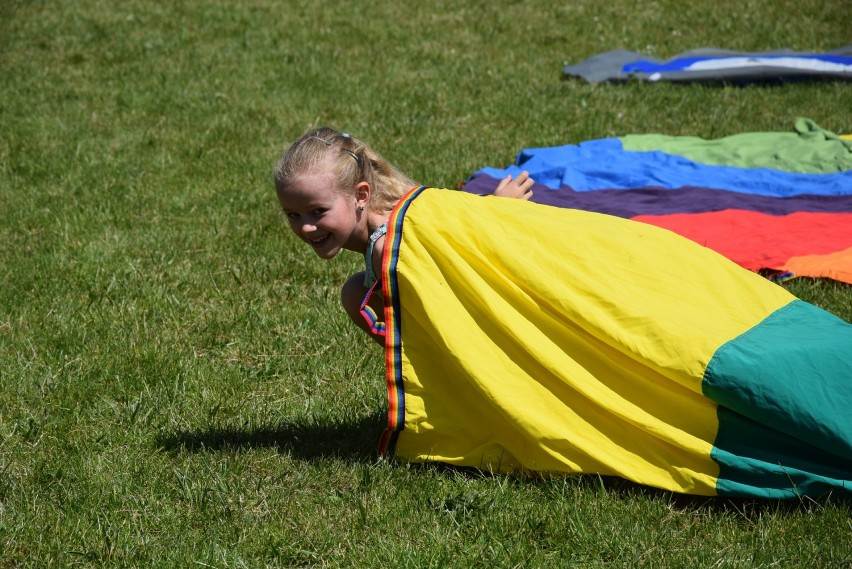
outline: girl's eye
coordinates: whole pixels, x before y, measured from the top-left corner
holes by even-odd
[[[298,218],[298,214],[294,212],[287,212],[286,215],[288,219],[293,220]]]
[[[320,215],[324,214],[327,210],[324,208],[318,208],[314,210],[311,212],[315,215]]]

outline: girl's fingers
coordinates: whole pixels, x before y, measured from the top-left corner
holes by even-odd
[[[529,175],[528,171],[523,171],[515,177],[508,175],[501,180],[494,191],[494,194],[509,197],[514,197],[528,200],[532,195],[532,187],[535,181]]]
[[[508,175],[499,182],[497,188],[495,189],[495,193],[499,192],[501,190],[507,186],[512,180],[512,176]]]

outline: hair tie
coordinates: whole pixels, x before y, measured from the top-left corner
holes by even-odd
[[[341,148],[341,151],[346,153],[350,155],[360,166],[361,164],[361,158],[354,153],[354,152],[350,150],[345,148]]]
[[[340,147],[341,151],[349,154],[359,165],[363,164],[361,158],[352,151],[346,148]],[[322,142],[328,146],[332,146],[335,142],[320,137],[316,135],[312,135],[308,138],[315,139]],[[341,137],[351,141],[351,136],[347,133],[341,133]]]

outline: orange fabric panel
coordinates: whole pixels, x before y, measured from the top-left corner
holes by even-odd
[[[852,247],[842,251],[821,255],[809,255],[790,258],[782,268],[797,276],[810,277],[825,277],[852,284]]]

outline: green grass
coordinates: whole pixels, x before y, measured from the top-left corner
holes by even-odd
[[[635,567],[851,567],[850,503],[834,500],[785,504],[687,498],[593,477],[524,481],[436,467],[377,461],[374,450],[387,406],[380,351],[347,324],[336,302],[338,285],[359,263],[353,254],[324,264],[286,234],[270,183],[270,169],[284,145],[311,125],[330,124],[358,134],[424,184],[454,186],[480,166],[509,164],[519,149],[648,131],[714,137],[754,130],[788,130],[799,115],[839,132],[852,132],[848,84],[806,84],[744,88],[631,84],[594,86],[560,79],[562,65],[618,46],[665,57],[693,47],[831,49],[848,42],[848,0],[785,2],[589,2],[298,2],[72,2],[6,0],[0,8],[0,566],[349,567]],[[850,287],[824,281],[793,281],[788,286],[797,294],[852,321]]]

